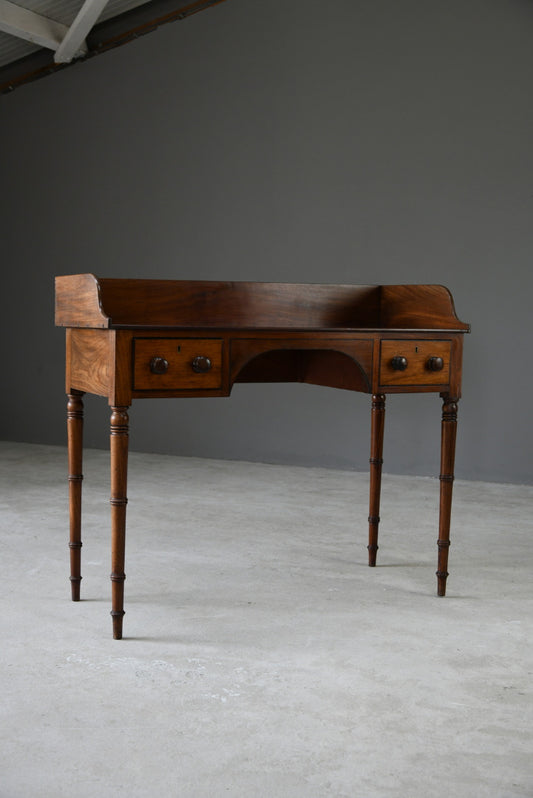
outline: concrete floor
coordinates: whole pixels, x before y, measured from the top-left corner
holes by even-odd
[[[69,602],[65,449],[60,448],[0,443],[0,587],[1,611],[0,798],[206,797],[334,798],[514,798],[533,795],[533,653],[531,487],[456,482],[447,598],[435,597],[437,479],[384,476],[381,544],[377,569],[366,567],[367,475],[339,471],[131,454],[129,487],[125,639],[112,641],[109,596],[108,455],[89,450],[85,463],[82,603]]]

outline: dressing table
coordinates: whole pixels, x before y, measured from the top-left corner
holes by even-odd
[[[371,398],[369,537],[369,566],[376,565],[386,394],[434,392],[442,397],[440,491],[437,582],[437,594],[444,597],[446,586],[458,403],[461,393],[463,336],[470,326],[458,320],[450,292],[440,285],[338,285],[98,278],[89,273],[56,277],[55,323],[66,328],[66,373],[69,487],[71,587],[73,601],[80,601],[83,398],[85,392],[106,397],[110,406],[111,506],[111,569],[113,637],[123,637],[129,407],[138,398],[228,397],[235,382],[301,382],[367,393]]]

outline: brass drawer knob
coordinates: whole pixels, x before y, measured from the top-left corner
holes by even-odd
[[[157,374],[159,375],[164,374],[168,371],[169,365],[168,361],[165,358],[158,356],[151,358],[150,365],[150,370],[153,374]]]
[[[442,357],[433,356],[428,359],[426,366],[427,369],[434,372],[442,370],[444,366],[444,362]]]
[[[202,356],[198,356],[193,359],[191,366],[194,372],[202,374],[208,372],[212,367],[211,361],[208,357]]]
[[[391,361],[391,365],[392,369],[398,371],[402,371],[406,370],[408,366],[408,362],[406,357],[401,356],[394,356]]]

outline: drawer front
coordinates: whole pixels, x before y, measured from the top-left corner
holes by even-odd
[[[399,340],[381,340],[380,371],[380,385],[385,386],[409,385],[418,386],[444,385],[449,382],[450,370],[451,341],[435,340]]]
[[[134,363],[133,386],[135,390],[185,390],[220,389],[222,382],[222,339],[135,338],[134,343]]]

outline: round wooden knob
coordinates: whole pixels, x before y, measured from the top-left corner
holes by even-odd
[[[437,356],[433,356],[428,359],[426,365],[427,369],[431,371],[439,371],[443,369],[444,365],[443,358]]]
[[[165,358],[158,356],[151,358],[150,365],[150,371],[155,374],[164,374],[168,371],[169,365],[168,361]]]
[[[212,367],[211,361],[208,357],[202,356],[198,356],[193,359],[192,364],[192,369],[197,373],[205,373],[209,371]]]
[[[403,371],[407,369],[408,365],[407,357],[399,356],[394,356],[391,361],[391,367],[395,370],[399,371]]]

